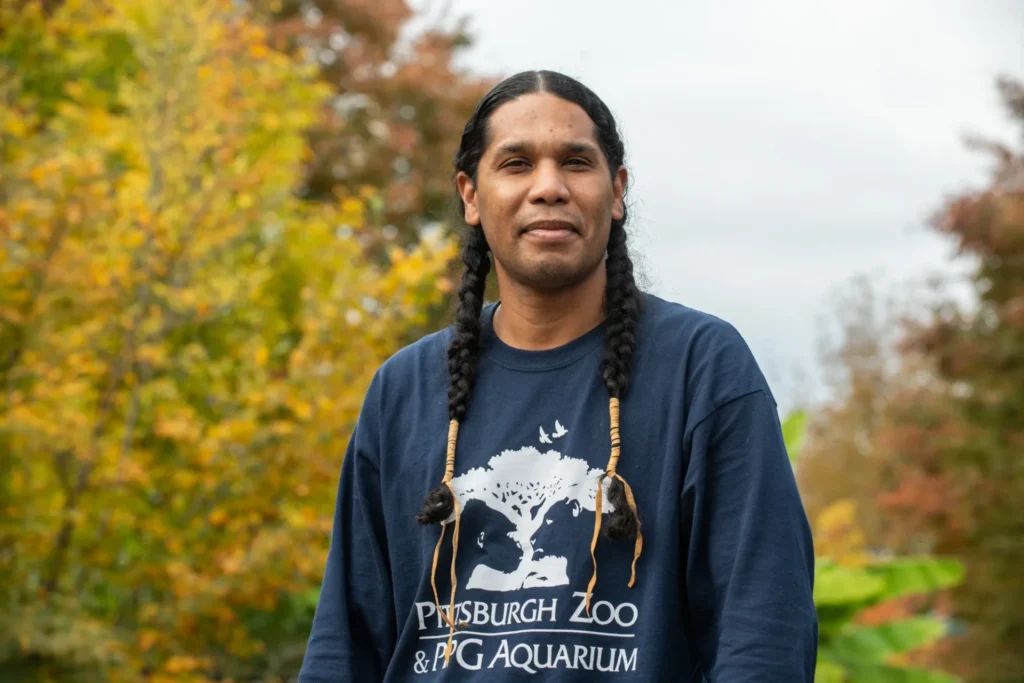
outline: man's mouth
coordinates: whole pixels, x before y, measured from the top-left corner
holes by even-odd
[[[551,240],[561,239],[565,239],[574,235],[578,234],[578,230],[571,222],[559,220],[540,220],[528,224],[523,231],[523,234],[532,236],[536,238]]]

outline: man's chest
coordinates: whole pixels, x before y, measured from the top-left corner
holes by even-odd
[[[608,393],[598,379],[553,381],[533,374],[499,382],[483,374],[458,437],[452,482],[460,507],[454,618],[457,624],[455,666],[460,669],[517,667],[511,653],[527,668],[573,671],[643,671],[635,645],[641,616],[661,613],[680,586],[678,494],[682,478],[681,438],[665,418],[624,404],[620,407],[620,457],[617,470],[631,485],[641,517],[645,551],[637,564],[635,588],[628,588],[635,551],[634,538],[612,541],[602,534],[591,557],[595,522],[604,525],[615,507],[608,497],[609,480],[599,483],[612,450]],[[418,539],[390,547],[393,565],[418,578],[398,601],[399,622],[404,623],[406,657],[425,673],[441,667],[449,630],[445,618],[451,597],[452,524],[438,547],[439,527],[415,528],[413,518],[425,492],[439,483],[444,471],[446,406],[440,402],[420,415],[431,422],[430,426],[388,430],[382,481],[384,500],[395,502],[388,506],[389,537]],[[437,548],[436,580],[440,606],[435,602],[430,580]],[[596,568],[599,572],[588,612],[585,596]]]
[[[604,524],[616,506],[608,497],[609,479],[599,483],[608,466],[612,448],[608,395],[602,383],[590,375],[582,381],[563,378],[559,381],[523,373],[514,387],[508,377],[481,376],[464,423],[460,425],[452,481],[461,511],[457,571],[459,585],[466,589],[505,594],[535,588],[585,588],[594,569],[590,549],[595,523]],[[645,540],[651,553],[678,528],[678,499],[684,467],[680,436],[666,416],[642,410],[624,400],[620,408],[618,473],[630,484],[642,522]],[[381,475],[382,495],[388,503],[388,524],[403,526],[392,536],[420,538],[420,543],[398,550],[407,554],[405,566],[431,561],[438,530],[415,528],[413,520],[426,492],[438,484],[444,474],[447,416],[440,401],[432,410],[421,411],[421,423],[387,431]],[[634,550],[632,540],[599,544],[598,553],[605,554],[627,579]]]

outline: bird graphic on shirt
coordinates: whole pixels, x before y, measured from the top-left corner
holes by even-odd
[[[541,425],[539,429],[540,438],[540,442],[546,444],[551,444],[552,441]]]
[[[555,429],[552,436],[556,438],[560,438],[566,435],[569,431],[556,419],[555,425]]]

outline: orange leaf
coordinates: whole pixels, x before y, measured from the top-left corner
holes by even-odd
[[[222,508],[216,508],[210,513],[209,518],[210,522],[216,526],[221,526],[228,520],[228,513]]]

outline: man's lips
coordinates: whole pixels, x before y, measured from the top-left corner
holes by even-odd
[[[567,221],[555,220],[543,220],[530,223],[524,228],[523,233],[536,233],[539,235],[556,235],[562,233],[578,233],[576,227],[571,223]]]

